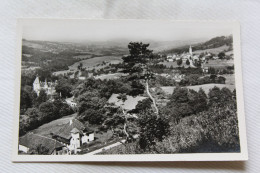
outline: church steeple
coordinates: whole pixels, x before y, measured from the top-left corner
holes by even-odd
[[[47,79],[45,79],[44,89],[45,87],[47,89],[48,88]]]
[[[192,47],[190,45],[189,52],[192,57]]]

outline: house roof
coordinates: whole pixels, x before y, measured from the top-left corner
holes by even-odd
[[[127,110],[131,110],[135,109],[135,108],[138,103],[138,101],[140,101],[147,98],[147,97],[138,96],[134,97],[127,95],[126,97],[128,98],[124,101],[126,102],[124,102],[116,97],[120,96],[118,95],[120,94],[112,94],[108,101],[108,103],[112,103],[120,107],[121,105],[123,109]]]
[[[19,145],[22,145],[30,149],[36,148],[37,146],[41,145],[48,149],[48,154],[51,154],[56,148],[60,148],[64,146],[63,144],[54,139],[53,139],[43,136],[36,134],[30,133],[28,133],[24,136],[19,138]]]
[[[80,133],[80,132],[77,128],[73,128],[71,131],[71,133],[76,134],[76,133]]]
[[[74,96],[73,96],[69,98],[64,99],[67,101],[65,102],[74,102]]]
[[[81,135],[86,132],[89,133],[94,131],[90,129],[85,127],[79,120],[75,119],[71,119],[67,124],[65,124],[63,128],[61,128],[57,134],[57,136],[59,136],[66,139],[70,139],[71,137],[71,133],[75,133],[77,131],[77,133],[80,133]],[[75,128],[76,130],[74,130]]]

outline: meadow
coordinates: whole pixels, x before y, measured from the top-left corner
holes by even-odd
[[[204,64],[204,67],[209,67],[220,68],[224,68],[228,66],[233,66],[234,64],[234,60],[230,59],[232,60],[222,60],[218,59],[216,60],[209,60],[208,63]]]
[[[204,93],[208,94],[210,89],[211,89],[215,86],[221,88],[226,87],[232,91],[235,89],[235,85],[223,84],[203,84],[203,85],[187,86],[186,87],[186,88],[196,90],[194,91],[199,91],[200,87],[201,88],[206,92]],[[170,86],[166,87],[161,87],[163,91],[167,94],[172,94],[174,90],[177,87],[173,86]]]
[[[122,62],[122,56],[102,56],[86,59],[83,58],[86,58],[90,56],[88,55],[80,55],[81,60],[82,59],[84,59],[84,60],[79,61],[70,66],[69,65],[69,70],[57,71],[52,74],[55,75],[63,75],[70,72],[75,73],[78,69],[79,64],[82,63],[82,68],[86,68],[86,70],[91,70],[95,69],[98,70],[104,68],[110,64],[118,64]],[[77,56],[78,57],[79,59],[79,56]]]
[[[79,64],[82,63],[82,68],[86,68],[88,70],[92,70],[93,68],[98,69],[104,68],[110,64],[117,64],[123,61],[121,56],[99,56],[101,57],[96,57],[84,60],[77,62],[70,66],[69,67],[70,70],[77,70]]]
[[[33,133],[44,136],[51,137],[50,134],[50,133],[54,133],[54,134],[58,133],[60,129],[64,127],[64,125],[68,123],[70,120],[75,118],[76,117],[76,113],[74,113],[74,114],[62,117],[62,118],[57,119],[38,127],[38,128],[32,131]]]

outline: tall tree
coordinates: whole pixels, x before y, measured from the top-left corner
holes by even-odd
[[[190,63],[189,59],[188,58],[186,61],[186,65],[188,65],[189,67]]]
[[[149,81],[152,77],[153,79],[153,74],[150,68],[150,67],[153,62],[153,57],[152,50],[148,50],[149,44],[144,44],[141,42],[130,42],[128,46],[130,55],[123,57],[123,72],[129,74],[127,78],[128,78],[129,81],[132,81],[133,92],[132,95],[139,93],[141,89],[142,90],[141,80],[145,80],[145,87],[147,94],[152,101],[153,103],[153,107],[156,115],[159,117],[159,113],[155,100],[152,96],[149,90]]]
[[[56,85],[55,89],[57,93],[61,93],[62,98],[70,97],[72,96],[71,91],[72,91],[72,87],[68,82],[66,79],[62,78],[63,79],[58,80],[58,84]]]
[[[40,90],[39,95],[36,99],[36,102],[35,100],[34,104],[37,108],[41,103],[46,102],[48,98],[46,92],[44,90]]]
[[[180,67],[182,64],[182,59],[178,59],[180,60],[177,60],[177,65]]]
[[[88,91],[81,95],[77,98],[78,106],[78,115],[80,120],[87,121],[91,124],[102,124],[105,116],[104,117],[105,111],[106,111],[104,107],[106,103],[106,99],[100,97],[98,91],[94,90],[90,91]]]

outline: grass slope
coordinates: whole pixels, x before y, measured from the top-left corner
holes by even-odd
[[[120,56],[102,56],[100,57],[96,57],[84,60],[77,62],[69,67],[69,68],[73,70],[77,70],[78,65],[81,63],[83,64],[83,68],[85,68],[89,70],[94,69],[92,68],[98,69],[103,68],[109,64],[109,63],[113,64],[117,64],[121,62],[122,62],[122,57]],[[105,64],[107,65],[102,65],[101,66],[102,62],[109,62],[107,63]]]
[[[50,134],[50,133],[54,133],[54,134],[58,132],[62,127],[70,121],[70,119],[74,119],[76,115],[76,113],[68,116],[66,116],[61,118],[50,122],[42,125],[43,126],[38,127],[37,129],[33,130],[33,133],[45,136],[51,137]]]
[[[192,53],[197,54],[199,54],[205,52],[216,54],[217,54],[223,51],[228,50],[229,46],[225,45],[223,45],[223,46],[215,48],[208,49],[202,50],[197,50]]]

